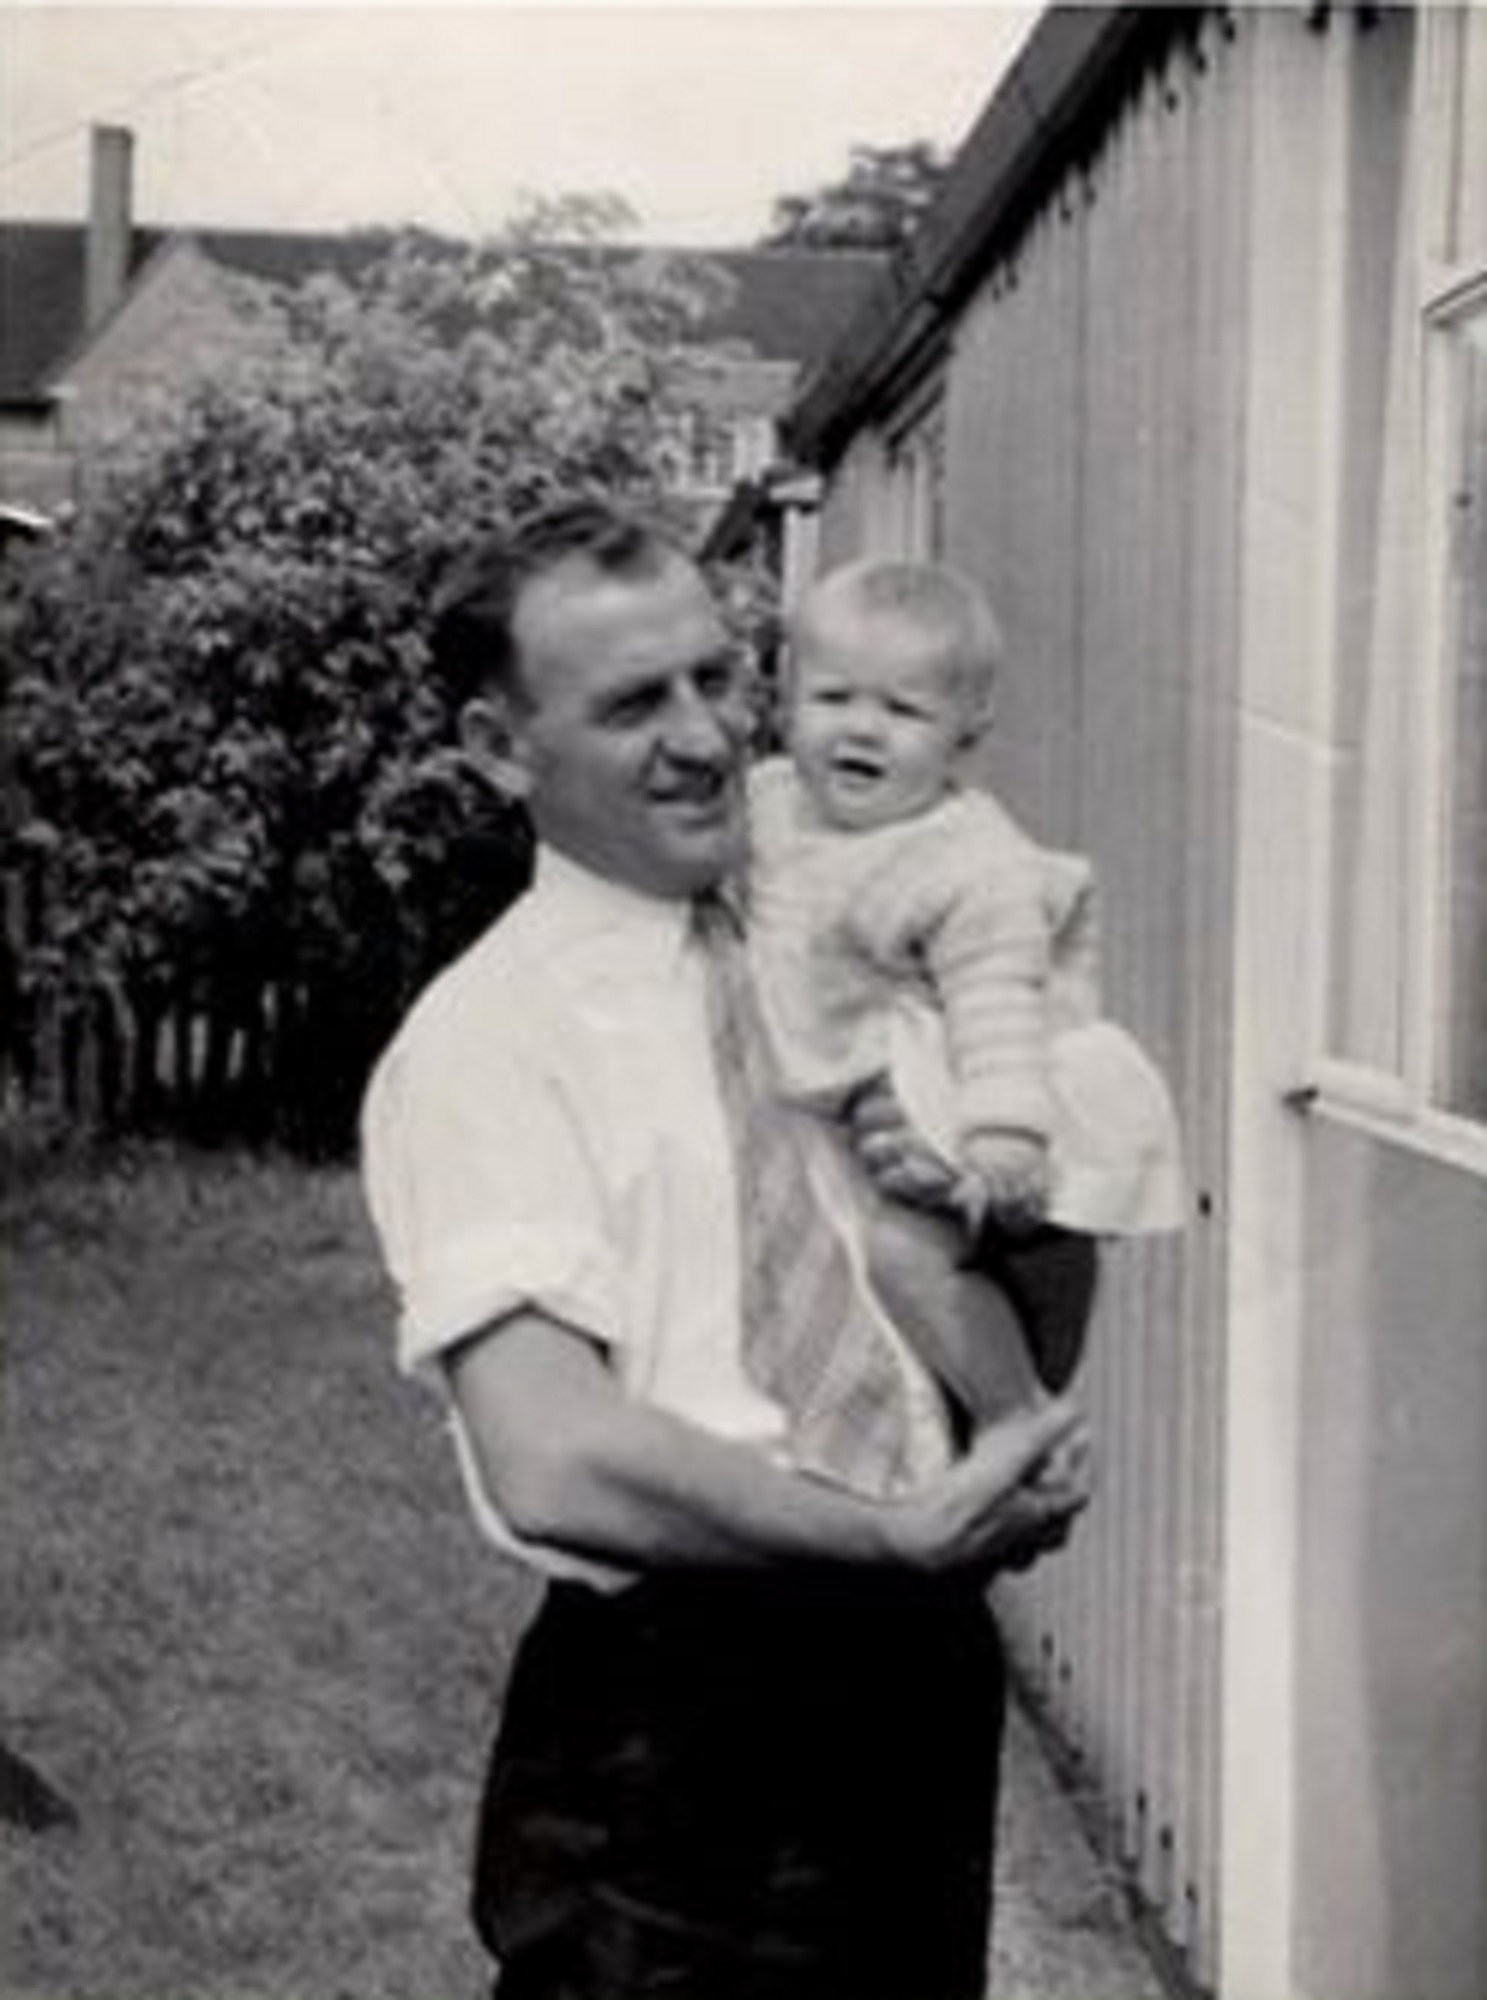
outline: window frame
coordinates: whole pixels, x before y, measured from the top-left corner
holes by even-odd
[[[1327,987],[1336,970],[1335,906],[1329,861],[1325,873],[1326,977],[1317,983],[1314,1063],[1300,1099],[1341,1119],[1460,1166],[1487,1174],[1487,1119],[1449,1110],[1438,1101],[1448,1023],[1443,1015],[1446,936],[1443,920],[1451,884],[1452,714],[1455,692],[1450,614],[1451,472],[1458,450],[1453,339],[1464,318],[1487,309],[1487,240],[1463,258],[1455,239],[1455,198],[1462,154],[1468,18],[1454,7],[1418,7],[1412,144],[1420,149],[1415,310],[1411,339],[1419,378],[1421,496],[1419,657],[1421,662],[1404,760],[1407,900],[1396,939],[1402,997],[1400,1068],[1388,1070],[1332,1053],[1326,1019]],[[1330,856],[1337,801],[1329,784],[1323,850]]]
[[[877,538],[885,553],[911,560],[941,560],[944,556],[948,406],[944,365],[936,366],[896,407],[881,429],[883,493],[882,514]]]

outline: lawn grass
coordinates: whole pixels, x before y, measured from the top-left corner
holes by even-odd
[[[435,1399],[397,1381],[390,1363],[391,1316],[352,1176],[281,1164],[162,1156],[36,1177],[5,1192],[3,1455],[0,1459],[0,1739],[34,1765],[78,1813],[76,1829],[0,1830],[0,1990],[7,2000],[459,2000],[488,1991],[488,1970],[464,1923],[467,1853],[484,1751],[513,1635],[530,1602],[529,1584],[473,1537]]]

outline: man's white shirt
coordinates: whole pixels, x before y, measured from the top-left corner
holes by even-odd
[[[440,1358],[467,1337],[533,1308],[603,1347],[626,1394],[786,1461],[784,1413],[749,1380],[741,1357],[738,1202],[729,1138],[707,1030],[703,966],[685,901],[661,901],[601,878],[543,848],[531,890],[421,997],[376,1070],[362,1122],[367,1198],[400,1299],[399,1363],[445,1383]],[[913,1472],[923,1477],[944,1466],[950,1449],[938,1392],[883,1319],[906,1379]],[[483,1489],[455,1412],[454,1433],[475,1519],[496,1542],[550,1573],[622,1581],[597,1564],[518,1542]],[[866,1284],[840,1154],[825,1128],[807,1113],[781,1112],[801,1120],[812,1172],[845,1233],[859,1283]]]

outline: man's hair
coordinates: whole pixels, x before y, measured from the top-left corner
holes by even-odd
[[[957,571],[938,564],[897,559],[862,558],[833,569],[806,593],[792,621],[791,636],[797,645],[814,629],[824,628],[834,617],[890,619],[921,640],[943,647],[945,659],[969,700],[986,705],[1003,658],[1003,639],[991,604],[979,586]]]
[[[531,693],[521,682],[513,619],[522,594],[533,582],[573,558],[582,558],[609,576],[654,577],[672,561],[687,559],[681,547],[650,522],[594,498],[554,503],[519,518],[507,532],[485,536],[453,561],[434,599],[431,645],[435,670],[456,711],[489,687],[523,699]]]

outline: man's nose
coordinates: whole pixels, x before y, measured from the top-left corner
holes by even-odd
[[[667,709],[664,742],[667,753],[677,759],[714,762],[731,758],[734,747],[725,719],[716,706],[696,690],[685,688],[677,691]]]

